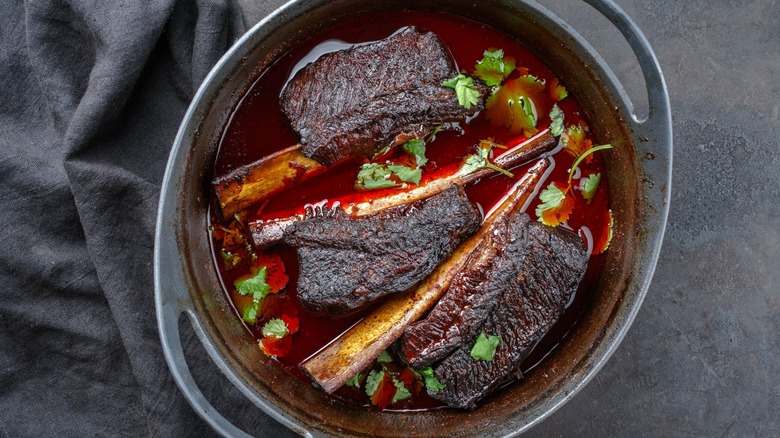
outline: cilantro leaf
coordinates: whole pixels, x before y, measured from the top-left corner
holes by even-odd
[[[470,109],[473,106],[478,104],[480,95],[471,77],[467,77],[462,74],[460,74],[452,79],[443,82],[441,86],[454,89],[456,93],[459,104],[466,109]]]
[[[361,189],[373,189],[397,187],[397,183],[390,179],[389,179],[392,173],[386,166],[378,163],[368,163],[362,165],[357,177],[356,188]]]
[[[270,320],[263,326],[262,331],[263,336],[267,337],[272,336],[272,337],[281,338],[285,336],[288,332],[288,328],[286,324],[282,319],[275,318]]]
[[[526,118],[529,120],[533,128],[535,128],[538,121],[538,117],[536,113],[535,106],[530,98],[526,97],[522,97],[520,100],[521,105]]]
[[[551,183],[546,189],[541,192],[539,197],[542,202],[540,207],[544,206],[545,207],[556,206],[560,204],[564,199],[566,194],[563,189],[562,191],[555,183]]]
[[[488,158],[491,150],[490,142],[482,142],[482,144],[487,144],[489,147],[477,147],[477,154],[472,154],[467,157],[464,163],[459,170],[458,174],[463,175],[467,175],[483,168],[489,168],[499,172],[511,178],[515,176],[512,173],[491,163]]]
[[[436,135],[442,128],[441,124],[440,126],[437,126],[425,140],[426,144],[428,142],[430,142],[434,139]]]
[[[555,227],[568,220],[574,208],[574,202],[573,195],[570,197],[572,179],[574,174],[580,163],[594,153],[601,150],[612,149],[611,145],[607,144],[587,149],[574,162],[569,172],[568,181],[565,185],[553,182],[539,194],[539,198],[541,202],[536,209],[536,213],[538,220],[548,226]],[[600,174],[595,174],[581,182],[583,189],[583,197],[589,201],[595,195],[601,176]]]
[[[251,305],[243,309],[242,314],[242,319],[249,324],[255,324],[257,321],[257,316],[259,309],[260,301],[270,293],[271,289],[266,282],[266,267],[264,266],[253,276],[238,280],[234,284],[238,293],[245,296],[252,296],[252,301]]]
[[[475,75],[481,79],[489,86],[496,86],[501,84],[503,80],[510,76],[515,69],[516,63],[515,59],[511,57],[505,57],[503,50],[499,49],[491,48],[484,52],[483,59],[477,62],[475,66]]]
[[[396,391],[391,403],[393,403],[411,398],[412,396],[411,392],[407,389],[403,382],[400,381],[393,377],[393,383],[396,388]]]
[[[426,143],[432,140],[435,135],[439,132],[441,126],[434,129],[427,139],[422,138],[412,139],[404,143],[401,147],[415,160],[415,167],[412,167],[390,162],[382,163],[367,163],[362,165],[358,173],[355,188],[361,190],[401,187],[399,181],[420,185],[422,174],[422,168],[428,161],[426,154]]]
[[[553,182],[539,194],[539,198],[541,202],[536,209],[536,214],[539,221],[548,226],[555,227],[568,220],[573,210],[574,204],[574,200],[568,196],[570,186],[566,185],[563,189]]]
[[[349,386],[360,389],[360,383],[361,373],[358,373],[347,381],[345,385]]]
[[[244,308],[242,314],[242,319],[247,323],[252,324],[256,324],[257,320],[257,315],[259,311],[259,302],[254,302],[253,300],[252,304]]]
[[[378,373],[379,380],[374,379],[376,382],[371,389],[366,384],[366,391],[371,390],[372,394],[370,398],[371,403],[377,406],[381,409],[384,409],[392,403],[397,390],[396,386],[394,384],[394,378],[384,370]]]
[[[550,112],[550,116],[551,120],[550,129],[551,132],[554,137],[559,137],[563,133],[564,127],[564,113],[555,103]]]
[[[553,101],[560,102],[568,96],[568,92],[566,88],[562,85],[560,85],[558,78],[553,78],[550,83],[549,90],[549,94]]]
[[[545,85],[533,75],[524,75],[514,79],[509,80],[500,87],[486,102],[486,118],[496,126],[502,126],[513,134],[523,133],[526,137],[530,137],[538,131],[536,127],[538,120],[535,101],[543,101]]]
[[[235,283],[236,290],[242,295],[248,295],[252,296],[254,300],[259,300],[265,297],[270,292],[270,288],[266,282],[266,268],[264,265],[254,276],[238,280]]]
[[[393,362],[392,358],[391,357],[387,351],[385,350],[386,351],[382,351],[376,359],[377,362],[382,363],[389,363]]]
[[[601,178],[601,173],[596,173],[588,176],[588,177],[581,180],[581,192],[584,199],[588,201],[589,204],[595,195],[599,185]]]
[[[587,159],[589,162],[592,154],[598,151],[610,149],[612,148],[612,144],[606,144],[590,148],[581,154],[574,162],[570,170],[568,180],[570,184],[574,174],[577,168],[582,161]]]
[[[561,136],[561,139],[565,147],[564,150],[576,159],[582,155],[593,146],[591,140],[586,138],[586,128],[581,124],[568,126]],[[591,161],[589,158],[586,162],[587,164]]]
[[[245,253],[252,250],[250,248],[245,251],[240,250],[235,252],[229,251],[223,247],[220,254],[222,261],[222,266],[227,270],[231,270],[237,267],[243,260],[241,253]],[[249,252],[250,256],[254,256],[254,253]]]
[[[410,182],[415,184],[419,184],[421,180],[422,171],[419,167],[415,168],[393,163],[368,163],[362,165],[357,177],[355,185],[357,189],[367,190],[372,189],[400,187],[400,184],[395,181],[392,177],[396,178],[402,182]]]
[[[382,380],[384,379],[384,371],[380,371],[372,370],[368,375],[366,379],[365,386],[365,391],[368,396],[373,396]]]
[[[494,357],[496,349],[501,340],[501,336],[485,335],[483,331],[478,336],[474,345],[471,350],[470,354],[473,359],[487,361],[492,361]]]
[[[387,169],[397,176],[401,181],[406,182],[410,182],[419,185],[421,178],[422,171],[419,167],[417,168],[412,168],[407,166],[396,164],[388,164]]]
[[[433,393],[445,388],[446,386],[438,381],[435,377],[432,367],[429,366],[417,371],[423,378],[425,387],[429,392]]]
[[[478,154],[472,154],[468,156],[464,163],[461,167],[458,172],[462,175],[467,175],[485,167],[484,164],[484,160],[479,152]]]
[[[410,154],[415,160],[417,167],[421,167],[427,163],[426,150],[426,140],[422,139],[412,139],[403,144],[402,148]]]

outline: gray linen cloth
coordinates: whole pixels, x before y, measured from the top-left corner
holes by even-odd
[[[201,436],[214,434],[187,404],[171,378],[161,350],[154,313],[152,269],[153,237],[159,190],[169,150],[188,103],[211,67],[243,30],[240,13],[231,0],[28,0],[3,0],[0,5],[0,212],[2,216],[0,264],[0,436]],[[218,409],[239,426],[256,435],[278,436],[290,433],[254,407],[217,372],[190,329],[183,332],[183,340],[195,378]]]

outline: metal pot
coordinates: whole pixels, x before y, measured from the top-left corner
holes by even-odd
[[[672,143],[670,107],[665,83],[654,54],[640,31],[625,13],[609,0],[585,0],[618,28],[638,57],[648,91],[649,117],[639,121],[619,82],[592,47],[568,25],[533,0],[491,0],[475,3],[471,0],[389,0],[380,2],[361,0],[293,0],[250,29],[213,69],[194,98],[177,135],[166,170],[158,212],[154,261],[157,314],[163,349],[175,380],[194,409],[216,430],[228,436],[246,436],[214,410],[197,387],[187,367],[179,337],[179,316],[185,312],[207,351],[221,370],[251,401],[281,423],[304,435],[456,436],[478,433],[487,436],[514,435],[526,430],[565,403],[595,375],[619,344],[639,309],[653,273],[665,228],[670,194]],[[208,183],[221,135],[230,115],[249,86],[265,68],[299,40],[337,20],[383,10],[400,8],[468,14],[469,18],[488,23],[524,43],[560,77],[585,110],[598,141],[616,146],[604,157],[616,226],[614,238],[598,285],[581,319],[562,343],[521,381],[507,388],[471,412],[448,410],[402,413],[374,412],[341,402],[286,373],[280,366],[265,356],[237,318],[221,286],[212,260],[206,228],[210,189]]]

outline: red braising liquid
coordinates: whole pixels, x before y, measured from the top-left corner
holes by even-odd
[[[517,60],[517,66],[527,68],[531,74],[548,83],[555,77],[545,65],[517,42],[492,28],[466,19],[446,15],[411,12],[394,12],[337,24],[288,52],[258,78],[236,109],[225,131],[215,165],[215,176],[223,175],[234,169],[297,143],[298,138],[288,125],[280,109],[279,95],[297,67],[314,60],[322,51],[322,42],[337,40],[351,44],[383,39],[404,26],[414,25],[422,30],[435,32],[450,50],[460,69],[470,71],[487,48],[499,48]],[[281,314],[298,315],[299,331],[293,335],[290,351],[278,360],[285,370],[309,382],[299,368],[300,363],[326,345],[362,318],[366,312],[346,318],[330,319],[310,314],[301,308],[296,297],[298,266],[294,250],[281,244],[263,251],[280,255],[285,265],[289,281],[285,290],[265,298],[256,326],[246,327],[258,340],[263,337],[261,330],[264,322]],[[246,219],[284,217],[310,203],[346,197],[355,200],[380,196],[389,190],[357,192],[354,185],[359,165],[348,163],[273,197],[258,211],[259,206],[250,207]],[[482,139],[493,137],[495,142],[512,147],[524,139],[490,124],[482,115],[463,127],[464,133],[442,132],[427,147],[429,162],[423,169],[423,180],[454,172]],[[602,180],[596,196],[589,205],[576,192],[574,212],[565,226],[584,236],[583,228],[589,229],[594,243],[605,239],[609,219],[607,186],[599,153],[595,153],[591,163],[579,165],[586,174],[601,172]],[[579,290],[561,318],[525,361],[522,368],[525,372],[540,362],[574,326],[588,298],[588,291],[597,283],[603,260],[603,255],[593,255]],[[466,188],[469,198],[488,211],[525,172],[529,165],[511,169],[516,178],[499,175],[480,181]],[[240,265],[228,271],[221,262],[219,243],[215,241],[214,249],[223,282],[240,318],[242,309],[252,301],[238,294],[233,286],[235,281],[250,274],[249,265]],[[573,158],[562,150],[554,155],[554,169],[539,190],[553,182],[566,182]],[[436,408],[442,405],[422,392],[413,401],[395,405],[391,409],[415,410]],[[584,115],[574,97],[570,96],[557,104],[566,114],[566,125],[574,124]],[[368,397],[360,390],[344,387],[336,392],[335,396],[357,404],[369,405]],[[211,224],[224,226],[228,224],[211,208]],[[536,198],[527,210],[532,219],[536,220],[535,209],[539,202]],[[538,121],[540,130],[548,126],[550,119],[546,115]],[[538,107],[549,109],[554,102],[536,102]]]

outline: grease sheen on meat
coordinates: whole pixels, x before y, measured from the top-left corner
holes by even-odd
[[[300,267],[297,289],[300,302],[308,310],[333,316],[352,314],[381,296],[406,290],[429,275],[464,240],[478,229],[482,217],[477,207],[469,201],[461,187],[453,186],[440,194],[406,205],[385,210],[373,215],[353,219],[338,208],[331,214],[294,223],[285,230],[284,242],[296,248]]]
[[[469,356],[476,336],[470,338],[434,367],[435,377],[447,387],[430,395],[451,406],[462,408],[474,408],[477,401],[513,378],[519,371],[520,365],[537,343],[559,318],[578,286],[587,268],[588,256],[581,239],[571,232],[545,226],[537,222],[519,221],[510,221],[507,248],[495,257],[506,257],[511,274],[506,278],[506,282],[495,306],[486,313],[484,321],[474,333],[483,332],[488,335],[500,335],[501,339],[492,361],[477,360]],[[451,289],[448,293],[463,293],[463,289]],[[501,266],[495,261],[494,270]],[[523,253],[524,257],[515,257]]]
[[[325,165],[331,165],[346,158],[367,157],[390,145],[400,144],[410,139],[423,137],[439,126],[448,127],[481,110],[487,91],[483,82],[474,80],[483,99],[476,105],[467,110],[459,105],[454,90],[441,86],[442,82],[457,76],[458,72],[446,48],[435,34],[421,32],[413,27],[408,27],[385,39],[376,42],[326,54],[299,71],[287,85],[281,96],[282,108],[292,127],[299,134],[303,154]]]
[[[401,339],[400,347],[410,366],[421,368],[430,365],[444,358],[464,343],[474,338],[488,315],[495,307],[516,269],[517,260],[523,260],[528,250],[528,239],[518,238],[530,220],[526,214],[513,215],[508,221],[497,223],[492,231],[470,256],[465,268],[454,277],[447,292],[426,318],[407,327]]]

